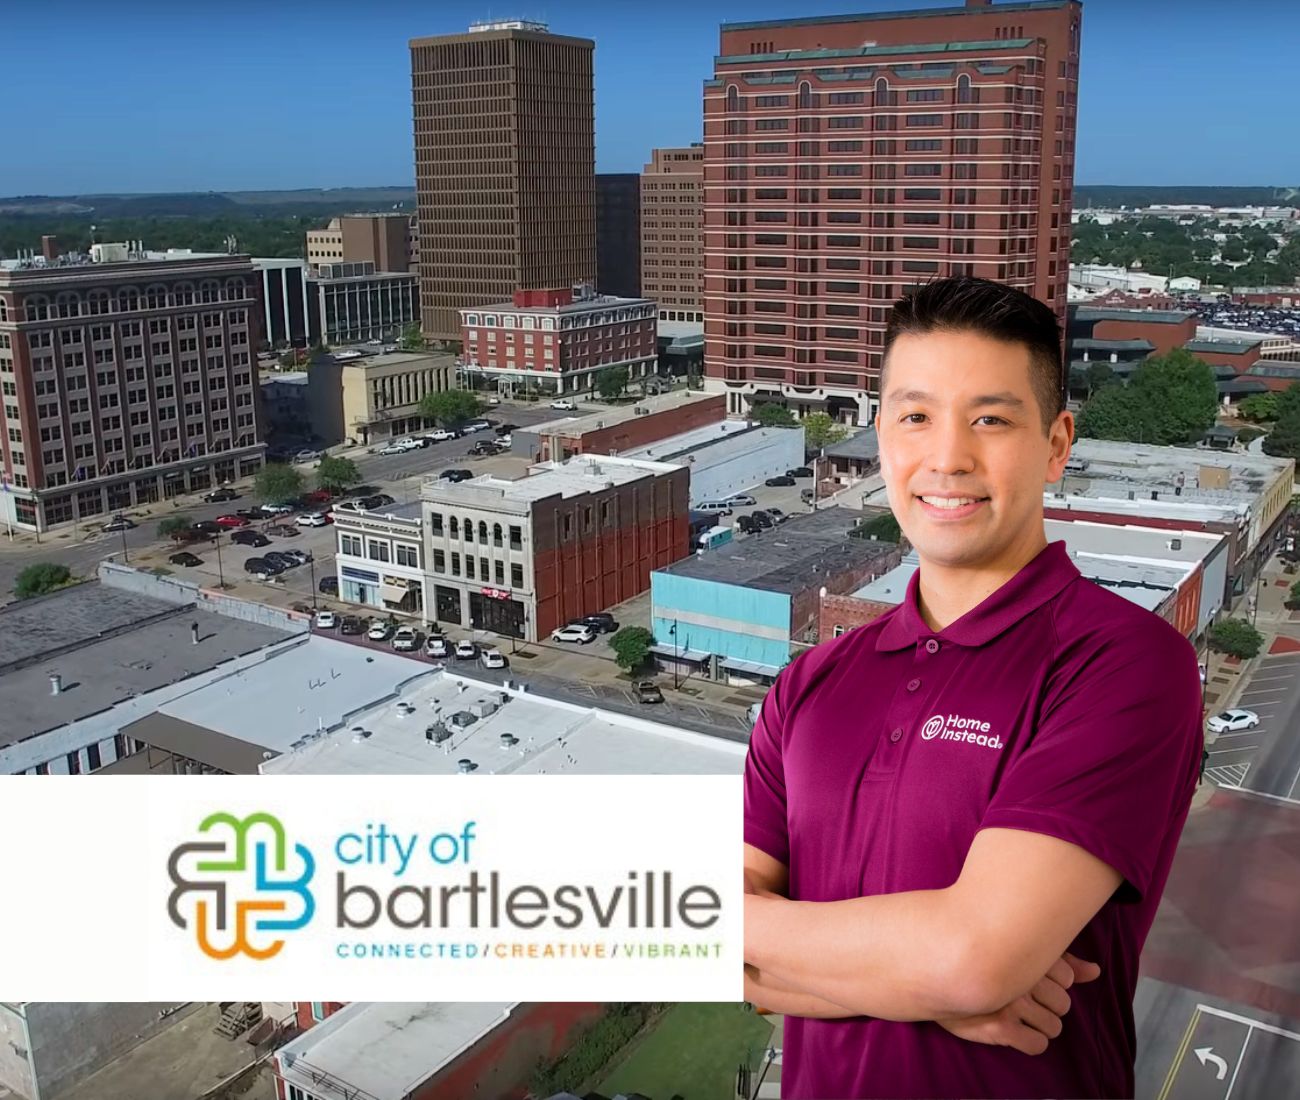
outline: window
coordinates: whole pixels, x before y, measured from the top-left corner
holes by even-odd
[[[518,550],[522,548],[522,530],[520,526],[511,525],[508,530],[509,540],[509,547],[513,550]]]
[[[418,550],[415,546],[399,543],[395,545],[396,561],[397,564],[410,567],[418,567],[419,563],[418,556]]]
[[[367,538],[367,559],[376,561],[385,562],[390,561],[389,543]]]
[[[902,245],[906,248],[935,249],[939,249],[939,239],[935,237],[904,236]]]
[[[838,200],[861,200],[863,191],[859,188],[829,188],[827,194],[829,199]]]
[[[476,579],[475,558],[469,554],[465,554],[465,574],[468,579]],[[484,576],[483,580],[487,580],[487,576]]]
[[[921,151],[940,151],[942,147],[942,143],[940,139],[908,139],[905,143],[905,150],[910,152]]]
[[[828,121],[828,129],[861,129],[864,125],[864,116],[833,116]]]
[[[323,1002],[311,1002],[311,1016],[314,1021],[319,1022],[323,1021],[326,1017]]]
[[[524,583],[523,574],[523,568],[521,564],[513,563],[510,567],[510,584],[513,589],[521,589]]]
[[[431,533],[437,535],[442,535],[444,531],[443,524],[443,517],[441,513],[433,512],[430,515]]]
[[[942,125],[943,116],[938,114],[914,114],[906,116],[906,125],[909,127],[936,127]]]
[[[938,176],[942,174],[942,167],[940,164],[918,163],[904,165],[904,172],[906,176]]]
[[[789,97],[785,95],[770,95],[766,96],[757,96],[755,102],[758,107],[783,107],[788,105]]]
[[[362,543],[360,537],[346,534],[340,534],[340,553],[355,557],[362,557]]]
[[[847,629],[844,625],[837,624],[833,626],[833,637],[839,637],[845,633]]]
[[[834,106],[860,104],[864,103],[865,97],[863,92],[831,93],[828,101],[830,105]]]
[[[903,194],[905,201],[939,201],[941,198],[941,190],[937,188],[905,188]]]
[[[444,550],[435,549],[433,552],[433,571],[439,573],[446,573],[446,556]]]
[[[785,119],[768,118],[755,120],[755,129],[759,131],[789,130],[789,120]]]
[[[910,103],[929,102],[941,102],[944,97],[943,89],[933,88],[928,89],[909,89],[906,93],[906,102]]]
[[[451,552],[451,574],[454,576],[461,576],[461,561],[460,554],[456,552]]]

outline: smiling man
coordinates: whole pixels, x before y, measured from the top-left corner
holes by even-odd
[[[877,430],[890,507],[921,561],[901,604],[878,620],[808,652],[789,667],[769,692],[752,736],[745,774],[746,997],[761,1007],[786,1014],[782,1086],[784,1100],[838,1097],[1131,1097],[1134,1089],[1135,1034],[1132,1006],[1140,952],[1155,913],[1196,782],[1202,745],[1199,673],[1194,649],[1168,623],[1082,578],[1061,543],[1047,544],[1043,520],[1043,484],[1060,479],[1069,453],[1074,420],[1062,403],[1059,327],[1050,309],[1019,291],[967,277],[933,282],[895,305],[887,331]]]

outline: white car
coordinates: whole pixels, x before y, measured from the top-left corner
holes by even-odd
[[[552,641],[561,642],[573,642],[585,645],[594,640],[597,633],[589,626],[578,624],[570,624],[553,630],[550,636]]]
[[[446,429],[437,429],[426,436],[436,442],[448,441],[457,438],[457,433]]]
[[[425,653],[427,657],[444,659],[448,657],[450,653],[448,642],[445,637],[438,635],[432,635],[427,638],[425,648]]]
[[[294,509],[290,504],[284,503],[266,503],[261,505],[260,510],[265,513],[273,515],[282,515],[291,513]]]
[[[405,454],[410,449],[397,442],[392,442],[379,449],[378,454],[383,455]]]
[[[423,445],[419,440],[413,437],[406,437],[398,441],[396,445],[406,451],[420,449]]]
[[[332,629],[336,627],[337,623],[337,617],[334,611],[328,610],[318,610],[315,616],[315,626],[319,629]]]
[[[512,445],[512,433],[507,433],[497,437],[496,441],[498,446],[503,449],[509,449]]]
[[[296,522],[299,526],[317,527],[329,525],[330,519],[325,513],[319,512],[312,513],[305,513],[297,517]]]
[[[1207,723],[1207,727],[1211,732],[1219,733],[1252,729],[1260,724],[1260,718],[1255,712],[1244,709],[1231,709],[1210,718]]]
[[[577,411],[577,406],[573,401],[565,399],[560,399],[550,402],[549,408],[562,411]]]
[[[464,424],[462,428],[462,433],[471,433],[488,430],[491,426],[486,420],[480,419],[475,419]]]
[[[477,644],[470,640],[461,640],[456,643],[455,648],[455,656],[460,660],[473,659],[477,656],[478,650]]]
[[[490,406],[499,406],[501,402],[499,397],[493,396],[487,398],[486,403]]]
[[[416,649],[418,641],[418,635],[414,628],[408,626],[398,627],[392,639],[392,648],[396,651],[412,651]]]
[[[381,641],[386,640],[389,636],[391,628],[388,623],[382,620],[374,620],[367,632],[367,638],[374,641]]]
[[[489,669],[501,669],[506,667],[506,661],[505,657],[500,650],[492,647],[483,648],[480,654],[480,661],[484,668]]]

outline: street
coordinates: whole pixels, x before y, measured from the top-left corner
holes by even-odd
[[[1261,793],[1290,798],[1300,790],[1300,669],[1300,653],[1280,653],[1261,657],[1235,705],[1260,715],[1260,725],[1250,730],[1220,734],[1210,746],[1210,757],[1207,774],[1221,785],[1239,786]]]

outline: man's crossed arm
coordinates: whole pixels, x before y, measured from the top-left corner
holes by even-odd
[[[757,848],[745,845],[745,950],[747,999],[766,1009],[796,1015],[830,1017],[865,1015],[900,1021],[935,1020],[963,1038],[1025,1047],[1012,1033],[1027,1028],[1050,1038],[1059,1032],[1059,1018],[1069,1007],[1065,988],[1098,976],[1095,965],[1067,956],[1066,948],[1121,884],[1121,874],[1082,848],[1044,834],[992,827],[976,835],[958,880],[951,887],[821,903],[786,900],[786,867]],[[1036,1037],[1027,1046],[1047,1045]]]

